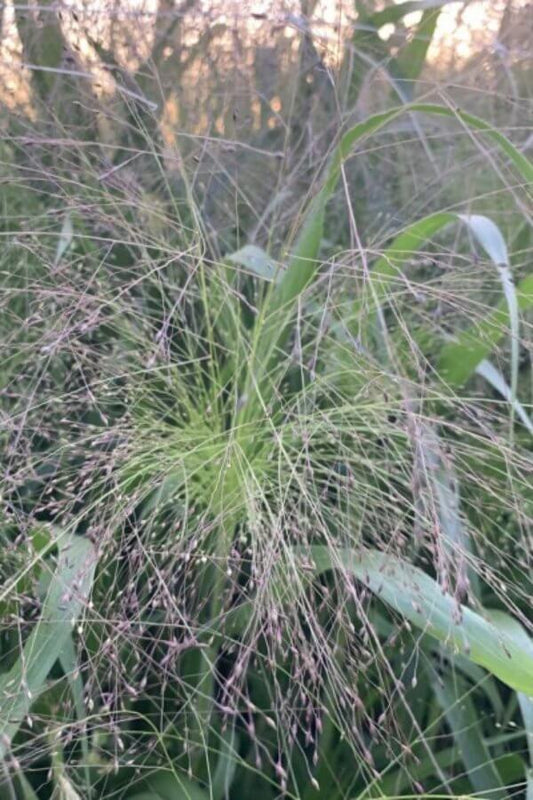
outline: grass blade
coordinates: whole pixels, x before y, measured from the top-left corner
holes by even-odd
[[[54,267],[58,266],[72,243],[74,234],[73,229],[71,214],[67,213],[64,219],[61,231],[59,237],[54,260]]]
[[[459,220],[466,224],[483,247],[498,269],[504,292],[504,299],[492,313],[475,328],[471,328],[459,334],[458,341],[448,343],[442,348],[437,371],[453,386],[460,386],[472,375],[504,334],[508,320],[511,333],[512,386],[505,390],[501,381],[493,382],[490,377],[483,375],[506,398],[527,427],[531,424],[516,397],[518,369],[519,312],[533,306],[533,277],[527,277],[515,288],[510,270],[507,247],[499,229],[489,218],[479,215],[468,216],[447,212],[428,215],[409,226],[396,237],[370,271],[371,297],[365,304],[372,303],[376,306],[384,297],[391,282],[399,273],[402,265],[416,254],[431,237],[450,224]],[[353,335],[355,335],[363,300],[358,298],[353,305],[348,325]]]
[[[517,399],[513,397],[512,389],[508,385],[503,376],[491,362],[487,360],[483,360],[476,368],[476,373],[482,377],[514,407],[515,412],[529,432],[533,435],[533,424],[523,406]]]
[[[411,40],[406,46],[402,48],[396,60],[397,80],[403,95],[409,99],[413,98],[415,82],[419,78],[425,64],[427,53],[434,35],[443,3],[435,7],[425,9],[419,22],[416,26]]]
[[[77,720],[80,727],[80,741],[84,764],[84,773],[87,795],[90,796],[91,792],[91,788],[89,772],[89,740],[87,734],[84,699],[83,695],[84,687],[83,680],[78,667],[78,661],[73,639],[71,634],[65,642],[64,646],[59,656],[60,663],[64,673],[67,678],[74,703]]]
[[[351,573],[383,601],[424,632],[430,634],[458,653],[465,655],[472,661],[484,667],[509,686],[528,695],[533,695],[533,653],[525,644],[466,606],[459,606],[451,596],[444,594],[436,582],[419,569],[392,555],[368,549],[357,552],[350,549],[332,550],[325,546],[313,546],[301,554],[310,556],[318,575],[332,569],[346,570]]]
[[[479,729],[480,720],[465,684],[457,675],[451,676],[447,675],[441,678],[436,678],[433,684],[433,689],[455,740],[474,790],[482,796],[495,799],[507,797],[502,781],[485,741]]]
[[[448,343],[442,348],[437,366],[438,373],[453,387],[460,387],[472,376],[480,362],[487,358],[505,334],[507,329],[508,313],[505,297],[492,312],[480,322],[463,331],[457,336],[457,340]],[[523,279],[516,288],[517,311],[526,311],[533,306],[533,274]]]
[[[37,795],[31,784],[25,776],[22,770],[20,768],[16,773],[13,781],[17,788],[17,797],[21,800],[39,800]]]
[[[160,770],[142,781],[142,790],[132,795],[127,795],[127,800],[167,800],[208,800],[210,794],[186,778],[179,776],[173,772]]]
[[[228,731],[222,733],[220,745],[220,751],[216,766],[211,781],[211,792],[214,800],[226,800],[229,795],[231,785],[233,781],[237,765],[238,753],[238,749],[236,745],[238,742],[234,725],[232,725]]]
[[[389,6],[380,11],[376,12],[365,20],[365,28],[369,23],[376,31],[387,24],[394,24],[400,21],[405,16],[414,12],[422,11],[439,8],[454,0],[407,0],[404,2]]]
[[[252,244],[248,244],[235,252],[226,256],[226,260],[233,264],[242,267],[246,270],[268,281],[279,279],[280,271],[276,264],[262,248]]]
[[[511,433],[513,427],[518,377],[519,318],[518,313],[518,306],[514,284],[511,272],[507,249],[504,239],[498,227],[487,217],[478,215],[460,215],[460,219],[465,223],[494,263],[499,273],[509,314],[509,318],[511,341],[511,395],[510,399],[511,415]]]
[[[388,288],[393,279],[400,274],[401,267],[409,260],[438,232],[457,220],[457,215],[447,212],[439,212],[427,216],[410,225],[398,234],[384,252],[373,267],[369,274],[370,292],[371,296],[367,301],[365,297],[365,308],[375,309],[380,302],[385,297]],[[351,331],[355,335],[354,321],[357,325],[362,304],[362,300],[358,298],[353,305],[349,325]]]
[[[529,769],[526,769],[526,800],[533,800],[533,697],[530,693],[518,692],[518,699],[524,724],[529,754],[529,760],[530,764]],[[507,613],[500,611],[493,611],[491,615],[492,622],[499,631],[512,638],[518,643],[533,657],[533,642],[531,638],[524,629],[521,624]]]
[[[46,687],[46,680],[53,665],[61,655],[71,636],[72,624],[81,613],[91,590],[96,560],[94,547],[88,539],[73,535],[68,535],[61,538],[59,559],[43,607],[40,619],[25,644],[21,656],[9,672],[0,677],[0,756],[4,757],[8,746],[29,711],[33,701]]]
[[[326,205],[333,193],[340,177],[342,165],[351,152],[356,143],[377,131],[406,112],[417,112],[456,119],[471,129],[484,133],[510,160],[526,183],[533,183],[533,164],[502,134],[482,119],[457,109],[453,110],[436,104],[413,103],[377,114],[358,124],[345,133],[333,154],[322,187],[311,203],[307,212],[287,271],[274,298],[274,305],[282,306],[298,295],[313,277],[317,267],[315,262],[323,232],[324,213]]]
[[[506,155],[527,184],[533,183],[533,165],[505,136],[482,119],[458,109],[427,103],[411,103],[372,116],[353,127],[344,134],[333,153],[323,179],[322,186],[311,202],[306,212],[286,270],[281,279],[271,292],[256,326],[254,347],[249,364],[247,382],[242,393],[247,397],[255,396],[255,401],[249,400],[242,408],[238,418],[241,424],[250,420],[269,403],[275,390],[275,381],[270,380],[271,388],[265,387],[265,377],[273,367],[277,349],[283,346],[290,330],[290,323],[295,302],[316,276],[319,266],[318,255],[323,233],[326,207],[337,186],[344,162],[350,155],[355,145],[403,114],[416,112],[455,119],[472,130],[482,133]]]
[[[415,484],[419,487],[415,501],[415,518],[422,531],[428,523],[434,528],[437,545],[436,550],[436,567],[439,572],[441,585],[451,591],[456,587],[464,591],[467,585],[477,587],[477,576],[474,571],[468,568],[467,559],[471,546],[461,518],[460,507],[459,481],[456,472],[434,427],[428,423],[418,421],[414,441],[414,461],[413,468]]]
[[[61,745],[52,733],[50,736],[52,751],[52,773],[55,786],[53,797],[59,800],[82,800],[82,799],[75,786],[69,777],[65,763]]]

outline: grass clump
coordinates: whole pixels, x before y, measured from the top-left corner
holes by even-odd
[[[413,101],[344,126],[297,209],[263,240],[221,247],[188,169],[167,180],[159,134],[133,106],[126,121],[134,152],[155,171],[109,185],[86,155],[98,142],[80,140],[43,178],[35,179],[26,150],[8,152],[4,168],[21,179],[4,220],[5,247],[2,253],[4,467],[0,604],[0,796],[12,798],[230,799],[357,798],[472,795],[500,798],[531,791],[529,753],[533,667],[530,632],[531,426],[528,396],[531,276],[514,262],[528,250],[522,235],[532,164],[509,136],[479,117],[448,105]],[[459,207],[427,210],[403,226],[390,223],[371,247],[359,221],[348,162],[388,126],[406,119],[417,136],[427,118],[460,126],[498,179],[519,224],[510,232],[476,208],[475,195]],[[408,81],[417,81],[426,53],[416,35],[390,72],[403,102]],[[347,212],[340,243],[327,240],[330,203]],[[425,10],[419,29],[431,38],[437,18]],[[405,10],[380,10],[396,24]]]

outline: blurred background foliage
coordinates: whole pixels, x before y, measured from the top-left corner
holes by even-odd
[[[386,4],[377,2],[254,2],[135,1],[4,4],[0,62],[4,83],[0,100],[10,112],[3,123],[10,154],[59,171],[93,170],[95,182],[109,182],[136,204],[144,196],[148,207],[142,224],[156,227],[160,202],[180,203],[185,187],[195,195],[213,254],[223,253],[249,241],[276,246],[285,238],[283,219],[294,219],[340,129],[381,109],[416,98],[462,106],[513,133],[517,142],[529,150],[531,5],[523,0],[457,3],[422,0]],[[360,219],[372,238],[427,209],[447,206],[467,196],[476,154],[465,160],[469,136],[465,130],[447,136],[441,121],[424,126],[404,119],[380,136],[349,168]],[[497,179],[486,169],[486,183],[475,190],[496,205]],[[327,235],[337,242],[344,226],[334,208]],[[420,147],[426,155],[423,171],[419,164]]]

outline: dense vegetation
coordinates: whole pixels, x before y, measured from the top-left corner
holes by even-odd
[[[315,4],[303,4],[299,18],[249,12],[258,38],[238,49],[246,27],[216,18],[183,30],[194,4],[160,1],[147,51],[141,28],[126,28],[128,3],[83,14],[48,3],[16,7],[11,20],[27,70],[29,100],[4,94],[0,145],[2,502],[0,540],[0,800],[97,800],[376,799],[419,795],[533,799],[532,488],[531,251],[530,66],[519,57],[524,8],[506,4],[499,41],[510,57],[479,53],[447,77],[425,61],[444,3],[419,1],[395,4],[358,1],[336,64],[310,22]],[[296,28],[285,39],[280,19]],[[95,23],[112,20],[105,36]]]

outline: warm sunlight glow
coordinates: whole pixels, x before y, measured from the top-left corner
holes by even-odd
[[[209,49],[219,63],[235,58],[234,36],[237,31],[241,40],[241,55],[246,50],[269,47],[270,30],[284,30],[286,39],[295,47],[299,45],[301,35],[308,31],[312,33],[317,50],[326,64],[334,68],[338,66],[345,52],[345,42],[349,40],[351,25],[356,21],[353,0],[318,0],[309,19],[303,17],[297,0],[262,0],[252,3],[233,0],[200,0],[182,13],[180,38],[181,45],[189,48],[199,41],[200,32],[210,27]],[[134,72],[150,55],[155,36],[172,24],[165,4],[159,5],[157,0],[123,0],[111,5],[100,0],[64,0],[65,12],[62,16],[62,28],[66,40],[76,53],[82,68],[91,73],[94,91],[97,95],[114,93],[114,80],[102,66],[102,58],[99,48],[110,51],[116,62]],[[497,45],[497,37],[504,7],[503,0],[474,0],[466,4],[460,0],[445,5],[440,14],[436,31],[428,53],[428,64],[462,63],[480,49]],[[31,96],[28,72],[16,66],[24,62],[22,48],[16,28],[12,0],[8,0],[3,12],[3,35],[0,45],[0,100],[9,107],[30,108]],[[407,30],[414,30],[422,12],[416,11],[403,18]],[[389,23],[377,32],[385,42],[395,33],[395,26]],[[166,46],[166,58],[172,55],[174,46]],[[111,25],[111,17],[121,23]],[[201,68],[202,75],[207,65],[203,62]]]
[[[431,61],[438,61],[445,51],[453,52],[457,60],[464,60],[472,56],[478,48],[491,44],[497,35],[503,10],[502,4],[492,0],[475,0],[465,7],[463,2],[452,3],[444,7],[440,15],[435,36],[430,48],[428,56]]]

